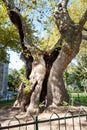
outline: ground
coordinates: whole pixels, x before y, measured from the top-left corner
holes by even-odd
[[[5,107],[1,107],[0,110],[0,120],[1,126],[7,126],[10,120],[11,122],[10,121],[10,125],[17,124],[18,124],[18,121],[15,120],[15,119],[11,121],[12,118],[15,116],[18,118],[16,119],[20,120],[21,123],[29,122],[33,121],[32,117],[27,115],[27,116],[26,118],[25,113],[21,112],[19,109],[15,108],[14,108],[11,106],[3,106]],[[70,116],[71,114],[75,114],[73,115],[80,113],[78,112],[83,113],[85,113],[85,110],[87,114],[87,110],[86,108],[82,109],[82,107],[65,106],[60,106],[56,109],[52,109],[52,108],[47,109],[44,111],[40,113],[39,112],[38,118],[39,120],[43,120],[47,119],[50,120],[51,116],[52,118],[52,119],[56,117],[57,117],[56,114],[60,117]],[[39,130],[45,130],[46,127],[46,130],[58,130],[59,126],[58,121],[52,122],[48,121],[50,122],[47,123],[39,124]],[[80,128],[81,127],[83,128],[81,130],[83,130],[83,129],[86,130],[87,128],[87,124],[86,117],[81,117],[81,126],[80,125],[79,127],[79,122],[79,118],[75,118],[74,121],[75,129],[73,130],[80,130]],[[69,129],[73,129],[72,126],[73,126],[72,119],[70,119],[66,120],[66,122],[67,130]],[[64,129],[65,130],[65,120],[62,121],[61,119],[60,124],[60,128],[62,128],[62,130]],[[34,130],[34,126],[32,125],[27,127],[28,129],[29,130]],[[19,128],[12,128],[9,130],[16,130]],[[23,127],[21,127],[21,130],[27,130]],[[52,112],[53,114],[54,112],[57,113],[52,116]],[[35,115],[34,116],[35,118]]]

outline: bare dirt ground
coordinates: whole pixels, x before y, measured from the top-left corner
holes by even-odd
[[[51,122],[50,119],[56,118],[59,117],[57,118],[61,117],[59,118],[65,117],[73,115],[71,114],[75,115],[80,113],[83,114],[87,113],[87,109],[86,108],[84,109],[81,107],[74,107],[70,106],[68,107],[64,106],[60,106],[56,109],[52,109],[52,108],[47,109],[41,113],[39,113],[38,118],[38,120],[47,120],[48,118],[49,122],[45,123],[40,123],[39,126],[39,130],[59,130],[60,127],[60,130],[73,130],[73,124],[74,126],[74,130],[87,130],[87,123],[86,116],[84,117],[77,118],[73,119],[73,118],[65,120],[64,118],[64,120],[60,120],[60,123],[58,120],[56,121]],[[20,110],[16,108],[12,108],[12,106],[5,106],[0,108],[0,122],[1,126],[8,126],[8,124],[11,125],[19,124],[18,120],[19,122],[20,120],[20,123],[32,122],[35,120],[32,118],[36,116],[34,114],[33,117],[29,115],[25,116],[25,113],[21,112]],[[34,130],[34,125],[32,125],[30,126],[25,127],[25,126],[20,127],[20,130]],[[11,128],[8,130],[19,130],[19,128]],[[15,117],[17,118],[12,118]]]

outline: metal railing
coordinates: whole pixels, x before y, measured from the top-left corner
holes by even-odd
[[[39,120],[39,116],[35,115],[37,116],[32,116],[32,115],[28,117],[26,118],[28,119],[24,118],[26,119],[25,122],[22,122],[21,123],[21,119],[20,119],[15,116],[11,119],[9,121],[7,126],[0,127],[0,130],[15,130],[13,129],[20,130],[43,130],[42,126],[43,127],[44,125],[44,129],[46,126],[46,130],[87,130],[87,112],[83,109],[81,110],[76,114],[75,114],[68,110],[65,114],[64,116],[60,117],[57,113],[53,112],[50,117],[49,119]],[[15,120],[17,124],[13,124],[11,125],[12,122],[15,122]],[[24,119],[22,120],[23,121],[24,121]],[[47,123],[49,124],[44,124]],[[39,125],[42,124],[41,126]],[[33,118],[33,122],[32,120]],[[31,129],[30,127],[31,125]],[[54,123],[55,122],[57,123]]]

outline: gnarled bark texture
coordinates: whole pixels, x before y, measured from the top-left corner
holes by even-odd
[[[60,0],[56,5],[54,12],[55,22],[59,31],[61,35],[60,39],[58,41],[53,48],[53,49],[48,52],[43,52],[41,51],[33,45],[32,40],[27,37],[26,33],[28,33],[28,28],[27,30],[26,24],[22,18],[21,14],[17,8],[15,8],[14,1],[10,0],[3,0],[8,11],[9,18],[10,18],[13,24],[17,26],[19,33],[22,48],[23,52],[21,54],[21,58],[24,62],[25,64],[26,74],[26,78],[31,81],[31,85],[29,88],[30,90],[28,94],[24,94],[23,92],[24,84],[22,83],[20,87],[19,92],[18,98],[16,103],[19,104],[23,111],[27,111],[27,113],[34,113],[39,112],[39,106],[40,102],[43,102],[46,98],[47,102],[46,106],[51,106],[56,107],[64,101],[69,101],[69,97],[65,88],[64,82],[63,79],[63,73],[67,66],[71,61],[77,54],[79,51],[79,47],[81,43],[82,37],[82,30],[84,25],[87,20],[87,9],[86,11],[83,15],[79,23],[75,24],[70,17],[68,13],[67,8],[68,0]],[[38,51],[32,53],[33,48],[34,48]],[[35,53],[37,52],[38,57],[35,58],[34,53]],[[28,48],[25,43],[25,42],[28,42]],[[27,41],[24,40],[27,39]],[[60,48],[58,47],[61,46]]]

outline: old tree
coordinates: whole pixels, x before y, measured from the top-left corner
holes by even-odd
[[[26,77],[29,81],[29,84],[28,89],[30,90],[25,93],[24,90],[27,86],[22,82],[19,88],[19,92],[17,100],[15,104],[20,106],[22,110],[26,111],[30,113],[39,112],[39,104],[44,101],[46,101],[46,106],[49,107],[56,107],[64,101],[69,101],[69,97],[65,88],[64,82],[63,79],[63,73],[67,66],[71,61],[77,54],[79,52],[79,48],[83,38],[84,39],[87,40],[87,36],[83,34],[83,30],[87,31],[86,27],[85,29],[85,24],[87,20],[87,8],[84,12],[81,18],[78,23],[73,22],[72,18],[71,18],[67,9],[67,5],[69,1],[70,0],[60,0],[56,3],[54,13],[54,19],[60,34],[60,37],[54,47],[52,48],[48,51],[43,51],[33,44],[32,39],[30,39],[29,35],[29,31],[25,21],[24,20],[21,14],[21,12],[15,5],[13,0],[3,0],[4,3],[7,10],[8,15],[11,21],[17,28],[19,33],[20,39],[20,43],[22,48],[21,57],[25,64],[26,73]]]

